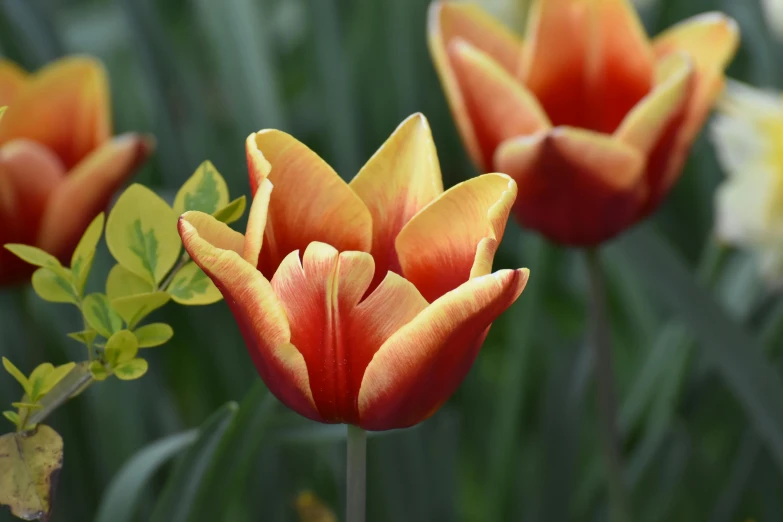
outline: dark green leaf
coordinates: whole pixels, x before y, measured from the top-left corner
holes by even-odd
[[[191,430],[184,433],[170,436],[149,445],[138,452],[123,466],[110,483],[101,501],[95,522],[130,522],[135,520],[136,506],[149,482],[157,470],[173,457],[191,445],[198,436],[198,430]]]
[[[237,407],[236,403],[228,403],[215,412],[200,428],[198,438],[183,456],[167,482],[162,494],[155,507],[149,522],[185,522],[192,514],[198,500],[198,496],[202,482],[219,447],[222,439],[236,415]]]

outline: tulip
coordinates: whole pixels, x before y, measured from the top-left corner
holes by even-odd
[[[783,176],[783,155],[780,150],[783,139],[783,100],[780,93],[760,90],[737,82],[730,82],[718,105],[718,114],[711,126],[712,138],[718,153],[718,158],[728,177],[716,191],[716,234],[724,242],[749,249],[756,254],[761,274],[770,284],[779,285],[783,280],[783,199],[781,195]]]
[[[688,151],[724,84],[723,70],[738,46],[738,30],[734,21],[719,13],[703,14],[676,25],[650,42],[629,0],[538,0],[531,8],[525,41],[472,4],[437,2],[431,5],[428,28],[430,49],[465,146],[477,167],[508,173],[518,184],[519,192],[513,212],[523,225],[537,230],[550,239],[566,245],[592,247],[610,239],[655,210],[679,176]]]
[[[472,365],[492,322],[519,297],[528,279],[527,269],[490,271],[516,194],[515,182],[503,174],[485,174],[443,192],[439,163],[426,118],[417,114],[405,120],[348,185],[313,151],[289,135],[277,130],[263,130],[248,137],[246,144],[251,186],[254,196],[244,237],[205,213],[187,212],[179,220],[179,230],[186,250],[222,292],[239,325],[256,368],[269,388],[282,402],[305,417],[325,423],[348,423],[370,431],[408,427],[430,417],[456,389]]]
[[[112,195],[152,150],[149,139],[130,133],[111,139],[111,119],[108,84],[105,71],[98,61],[85,57],[68,57],[55,62],[32,74],[27,73],[11,62],[0,60],[0,106],[8,106],[0,125],[0,243],[23,243],[40,247],[66,262],[91,220],[107,206]],[[16,283],[28,277],[34,268],[0,247],[0,285]]]

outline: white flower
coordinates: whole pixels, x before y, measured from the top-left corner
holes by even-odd
[[[779,39],[783,40],[783,0],[762,0],[762,5],[767,23],[774,35]]]
[[[711,127],[712,138],[717,150],[718,158],[727,176],[716,193],[716,231],[719,238],[731,244],[754,249],[758,257],[760,269],[765,278],[773,282],[783,282],[783,99],[779,93],[760,90],[732,80],[718,104],[718,113]]]

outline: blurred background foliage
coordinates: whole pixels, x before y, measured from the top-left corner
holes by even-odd
[[[421,110],[431,121],[447,186],[476,175],[461,146],[425,46],[427,0],[0,0],[0,53],[32,70],[68,52],[100,56],[110,72],[116,131],[147,131],[157,137],[158,151],[136,178],[169,199],[203,159],[211,159],[227,180],[232,194],[248,194],[244,149],[245,135],[261,128],[282,128],[313,147],[348,180],[405,116]],[[761,285],[750,255],[718,246],[712,238],[714,189],[722,177],[711,143],[702,135],[675,190],[654,219],[611,244],[602,254],[608,275],[626,474],[635,520],[783,520],[783,383],[780,360],[783,309],[775,292]],[[340,514],[344,503],[344,430],[296,420],[265,395],[225,304],[193,309],[170,306],[156,314],[175,328],[175,339],[150,355],[150,372],[138,382],[104,382],[57,412],[50,421],[65,439],[65,461],[52,520],[170,520],[294,521],[298,494],[309,489]],[[608,514],[597,433],[591,354],[585,347],[586,281],[581,253],[553,246],[511,223],[495,267],[531,267],[532,281],[518,303],[496,322],[471,374],[448,405],[418,428],[371,437],[368,446],[368,520],[380,522],[605,520]],[[40,300],[27,288],[0,290],[0,352],[27,372],[46,359],[58,364],[81,357],[80,347],[62,334],[79,329],[79,316]],[[782,48],[767,30],[758,0],[646,0],[641,12],[651,35],[685,18],[709,10],[722,10],[739,20],[744,40],[729,75],[757,86],[783,88]],[[524,0],[513,6],[497,0],[486,3],[512,25],[524,19]],[[16,382],[0,377],[0,398],[4,404],[20,398]],[[124,463],[147,446],[120,484],[109,485]],[[95,285],[111,266],[107,252],[96,261]],[[187,447],[179,460],[158,468],[150,464]],[[99,505],[110,488],[116,514]],[[138,491],[130,486],[148,473],[149,486]],[[192,429],[210,419],[197,443]],[[12,520],[2,509],[0,521]]]

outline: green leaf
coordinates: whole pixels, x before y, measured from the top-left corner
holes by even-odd
[[[13,402],[10,404],[16,408],[20,409],[25,408],[35,410],[35,409],[39,409],[43,407],[42,405],[38,403],[18,402]]]
[[[89,366],[89,370],[93,378],[98,381],[104,381],[110,376],[110,372],[106,368],[102,362],[97,360],[93,360]]]
[[[159,469],[168,461],[191,445],[198,436],[198,430],[194,429],[180,434],[170,436],[150,444],[135,454],[128,460],[114,477],[107,488],[100,504],[95,522],[132,522],[135,518],[138,504],[146,487]]]
[[[108,338],[122,329],[122,317],[113,310],[106,295],[98,293],[94,293],[89,295],[84,299],[82,311],[88,324],[101,335]]]
[[[247,202],[247,198],[244,195],[232,201],[225,206],[213,213],[213,217],[222,222],[229,224],[233,223],[241,218],[245,211]]]
[[[46,376],[41,386],[41,396],[46,395],[74,369],[76,365],[73,361],[53,368]]]
[[[155,506],[149,522],[186,522],[192,513],[202,481],[212,459],[237,412],[237,403],[228,403],[216,411],[200,428],[198,438],[184,455],[166,483],[163,492]]]
[[[766,360],[757,340],[748,334],[719,306],[708,292],[698,285],[683,263],[661,238],[654,234],[649,227],[641,227],[621,239],[617,244],[626,258],[631,262],[640,277],[644,279],[650,292],[668,306],[688,327],[700,343],[702,352],[707,362],[714,366],[727,388],[732,392],[766,444],[779,469],[783,469],[783,382]]]
[[[128,324],[129,329],[133,329],[137,324],[151,313],[165,305],[171,298],[169,294],[161,291],[147,293],[129,296],[116,299],[111,302],[112,306]]]
[[[104,349],[105,360],[110,367],[114,370],[119,365],[133,360],[138,350],[138,343],[133,333],[127,330],[121,330],[112,335],[108,340]]]
[[[24,390],[26,394],[30,395],[31,387],[30,381],[28,379],[22,372],[5,357],[2,357],[2,362],[4,367],[9,374],[17,380]]]
[[[54,369],[53,364],[46,362],[48,363],[43,363],[36,367],[30,375],[29,379],[30,385],[30,390],[29,397],[32,402],[36,402],[40,398],[43,393],[44,382],[49,375]]]
[[[5,248],[24,261],[30,264],[41,267],[48,268],[70,282],[71,278],[70,272],[65,269],[55,257],[39,248],[22,244],[5,244]]]
[[[134,380],[143,376],[148,371],[148,362],[145,360],[140,358],[136,358],[132,360],[119,365],[114,368],[114,373],[120,380]]]
[[[79,299],[71,283],[59,274],[47,268],[39,268],[34,273],[32,277],[32,285],[34,290],[39,297],[46,301],[58,303],[70,303],[78,305]]]
[[[3,416],[16,426],[17,426],[18,428],[20,419],[17,413],[13,411],[3,411]]]
[[[106,293],[110,301],[124,297],[142,294],[149,293],[154,291],[154,285],[125,268],[121,264],[117,264],[110,270],[106,284]]]
[[[159,346],[171,339],[174,333],[172,328],[168,324],[160,323],[155,323],[143,326],[133,331],[133,332],[137,339],[140,348],[147,348]]]
[[[139,184],[133,184],[122,194],[109,215],[106,227],[106,240],[110,251],[116,260],[127,269],[151,283],[156,284],[162,280],[177,261],[181,247],[181,243],[176,226],[178,216],[161,198],[149,189]]]
[[[222,514],[227,512],[234,493],[246,483],[252,471],[263,444],[267,439],[268,432],[278,402],[258,379],[243,399],[239,409],[230,426],[221,440],[195,494],[196,504],[192,507],[188,522],[209,522],[221,519]]]
[[[43,408],[32,413],[28,420],[28,424],[36,424],[42,422],[51,411],[55,408],[60,397],[66,396],[71,398],[75,397],[89,384],[91,379],[90,368],[90,363],[86,362],[82,362],[75,365],[67,375],[63,378],[38,402]]]
[[[229,201],[229,194],[226,182],[211,162],[207,160],[202,163],[180,189],[175,198],[173,209],[177,216],[187,211],[193,210],[213,214],[227,205]]]
[[[121,298],[111,301],[112,308],[116,310],[123,319],[128,324],[128,328],[133,329],[137,324],[151,313],[164,305],[170,300],[170,296],[167,292],[158,292],[135,295]]]
[[[71,261],[71,270],[73,274],[74,287],[79,295],[82,295],[90,272],[98,243],[102,234],[105,220],[104,213],[100,213],[91,223],[86,230],[73,253]]]
[[[48,518],[57,477],[62,466],[63,448],[62,438],[51,428],[41,424],[34,432],[29,434],[13,433],[0,437],[0,504],[9,506],[13,515],[26,520]]]
[[[87,346],[91,345],[94,341],[98,333],[93,329],[88,329],[79,332],[75,332],[67,334],[67,336]]]
[[[167,290],[176,303],[187,305],[207,305],[219,301],[222,297],[221,293],[208,277],[192,260],[185,265],[177,272]]]

